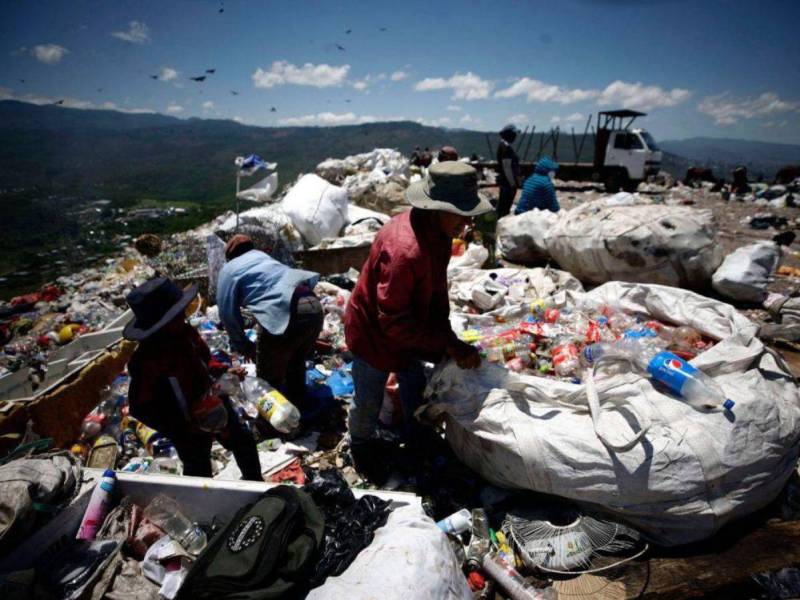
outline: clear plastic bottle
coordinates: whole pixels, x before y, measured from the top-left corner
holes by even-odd
[[[574,375],[580,367],[580,360],[577,346],[571,336],[565,335],[557,337],[554,343],[552,351],[552,361],[554,370],[557,376],[562,377],[568,377]]]
[[[469,568],[474,570],[482,567],[484,557],[489,553],[491,546],[491,542],[489,530],[488,518],[484,509],[473,509],[471,513],[471,538],[466,551],[466,561]]]
[[[300,412],[286,397],[262,379],[257,377],[247,377],[242,384],[243,389],[248,401],[254,405],[262,417],[266,420],[278,431],[284,433],[290,433],[299,427],[300,419]]]
[[[177,501],[170,497],[163,494],[156,495],[144,511],[144,516],[163,530],[176,541],[188,552],[194,555],[198,554],[206,547],[207,541],[205,532],[183,514]]]
[[[587,364],[595,364],[603,358],[625,359],[643,372],[649,373],[652,378],[665,386],[697,410],[732,410],[735,403],[726,397],[720,386],[711,378],[673,353],[659,349],[647,338],[624,338],[612,344],[594,344],[584,349],[583,358]]]
[[[109,510],[116,481],[116,476],[114,471],[109,469],[104,472],[102,477],[97,483],[92,493],[80,525],[76,538],[82,540],[94,540],[97,534],[104,522]]]

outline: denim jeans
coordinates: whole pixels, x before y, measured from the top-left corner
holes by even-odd
[[[354,395],[348,418],[348,430],[353,444],[366,442],[375,436],[381,407],[383,402],[385,386],[390,373],[376,369],[359,357],[354,357],[352,371],[354,386]],[[413,361],[407,370],[396,373],[405,424],[404,433],[409,431],[413,423],[413,414],[417,407],[421,405],[426,380],[421,361]]]

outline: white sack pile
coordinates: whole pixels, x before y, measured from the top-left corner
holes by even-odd
[[[761,303],[766,297],[768,284],[772,281],[772,277],[781,260],[781,249],[776,243],[769,241],[756,243],[741,247],[728,255],[712,277],[712,287],[721,295],[739,301]]]
[[[548,214],[539,210],[500,219],[497,232],[498,249],[503,257],[512,262],[527,262],[545,257],[553,258],[562,269],[570,272],[585,283],[598,284],[615,280],[669,285],[683,287],[700,287],[707,283],[723,258],[723,251],[718,242],[710,211],[697,210],[690,207],[643,204],[608,206],[606,198],[565,211]]]
[[[338,237],[348,222],[348,193],[342,188],[331,184],[315,174],[307,174],[302,176],[286,195],[281,202],[282,209],[290,218],[309,246],[314,246],[320,243],[323,238]]]
[[[587,385],[540,377],[515,375],[501,366],[485,365],[475,371],[462,371],[450,363],[436,370],[428,386],[436,395],[428,411],[446,414],[446,436],[459,458],[494,484],[508,488],[533,490],[565,497],[634,526],[654,542],[673,546],[709,537],[728,521],[753,512],[772,502],[796,468],[800,438],[800,393],[783,360],[769,351],[756,336],[759,327],[728,305],[685,290],[663,286],[610,282],[586,294],[568,292],[565,296],[602,305],[616,305],[626,312],[650,315],[659,321],[690,326],[719,342],[690,362],[712,378],[736,404],[732,412],[701,412],[654,385],[648,377],[628,370],[594,379],[597,403],[588,401]]]

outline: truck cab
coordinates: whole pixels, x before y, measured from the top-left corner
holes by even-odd
[[[621,188],[627,191],[634,191],[640,182],[644,181],[648,176],[657,174],[661,166],[662,152],[651,135],[643,129],[629,127],[636,118],[646,114],[630,110],[600,112],[598,118],[594,162],[595,178],[602,180],[608,192],[614,193]]]

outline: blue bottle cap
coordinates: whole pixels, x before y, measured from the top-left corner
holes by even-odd
[[[733,407],[734,407],[735,403],[734,401],[730,399],[726,399],[724,403],[723,404],[724,409],[731,411],[732,411]]]
[[[103,474],[103,477],[106,478],[106,477],[115,478],[116,476],[115,471],[111,469],[106,469]]]

